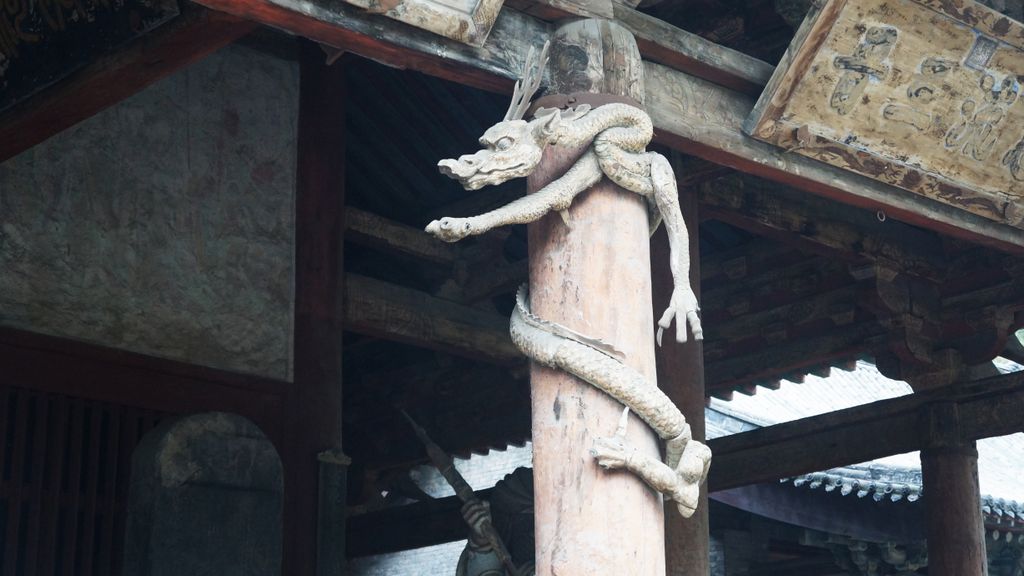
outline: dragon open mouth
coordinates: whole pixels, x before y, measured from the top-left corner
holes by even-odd
[[[470,164],[460,160],[448,159],[438,163],[439,171],[443,174],[460,182],[466,189],[475,190],[489,184],[497,184],[518,176],[524,176],[529,165],[524,162],[519,162],[511,166],[488,166],[484,164]]]

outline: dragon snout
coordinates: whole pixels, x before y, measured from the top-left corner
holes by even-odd
[[[452,178],[461,180],[473,176],[479,169],[479,161],[475,155],[462,156],[458,159],[448,159],[442,160],[437,164],[441,173]]]

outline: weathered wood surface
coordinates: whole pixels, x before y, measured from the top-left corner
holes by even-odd
[[[986,380],[915,393],[907,396],[878,402],[716,439],[709,443],[716,457],[708,480],[713,491],[773,480],[921,449],[930,443],[928,424],[935,406],[953,404],[959,412],[960,420],[959,432],[951,431],[957,441],[965,442],[1024,431],[1024,373],[1012,373]],[[864,441],[872,438],[885,438],[886,442]]]
[[[666,338],[660,347],[655,350],[658,385],[683,413],[695,440],[704,441],[706,437],[703,342],[691,338],[685,343],[678,343],[672,338]],[[666,576],[707,576],[710,572],[710,547],[707,484],[701,486],[701,493],[696,512],[689,518],[670,513],[665,515]],[[670,265],[671,253],[666,230],[662,228],[651,238],[651,254],[652,282],[655,317],[660,316],[659,304],[671,298],[674,285]],[[701,270],[698,205],[696,192],[691,189],[680,189],[680,203],[689,236],[690,271],[689,280],[700,302],[701,300]],[[674,160],[673,166],[677,171],[680,163]]]
[[[0,59],[4,64],[0,69],[0,110],[4,110],[95,60],[111,50],[151,31],[179,14],[178,4],[173,0],[129,0],[118,2],[99,0],[83,0],[76,3],[16,0],[6,3],[0,14]]]
[[[416,70],[435,76],[492,91],[510,93],[527,55],[528,47],[542,45],[549,35],[548,24],[511,10],[502,10],[483,47],[475,47],[438,36],[343,3],[303,2],[292,0],[203,0],[202,4],[210,8],[252,20],[399,68]]]
[[[478,47],[484,43],[502,7],[503,0],[343,0],[374,14],[380,14],[421,29],[461,42]]]
[[[670,64],[685,72],[652,62],[646,64],[648,104],[661,140],[678,149],[723,164],[790,184],[797,188],[875,210],[883,208],[890,217],[1005,250],[1024,252],[1024,232],[890,186],[794,155],[744,137],[740,127],[754,105],[752,98],[723,86],[732,86],[753,92],[765,75],[764,63],[696,37],[692,37],[619,7],[616,16],[629,24],[649,58]],[[484,46],[476,48],[343,4],[300,3],[290,0],[203,0],[203,5],[293,33],[394,66],[418,70],[439,77],[493,91],[509,93],[529,47],[540,45],[549,35],[548,24],[511,9],[502,10]],[[108,81],[118,73],[107,76],[99,70],[89,85],[118,87],[113,96],[100,98],[101,105],[74,110],[70,104],[38,122],[28,111],[4,120],[2,158],[9,157],[140,88],[120,92],[125,83]],[[171,53],[136,63],[144,69],[179,59]],[[188,54],[197,37],[206,40],[224,36],[194,31],[188,35]],[[26,127],[53,126],[35,136],[40,131]]]
[[[929,278],[941,278],[948,264],[939,235],[899,222],[890,222],[886,216],[862,210],[851,209],[817,198],[811,197],[777,184],[739,175],[733,175],[701,184],[699,197],[710,215],[738,227],[785,242],[797,242],[811,250],[851,260],[864,258],[894,269]]]
[[[832,2],[812,11],[745,126],[755,137],[812,158],[862,174],[1001,223],[1019,226],[1024,222],[1024,127],[1024,106],[1017,104],[1021,89],[1019,78],[1024,72],[1024,26],[971,0],[955,3],[921,0],[870,0],[858,2]]]
[[[963,439],[958,432],[963,421],[958,404],[948,403],[937,403],[922,421],[924,446],[920,453],[922,478],[930,502],[941,503],[927,508],[925,518],[925,530],[929,554],[928,573],[940,576],[987,576],[988,568],[983,514],[978,510],[977,502],[981,499],[976,441]]]
[[[387,253],[407,256],[437,264],[450,266],[456,263],[461,256],[461,249],[456,245],[439,242],[421,229],[396,222],[366,211],[354,208],[347,208],[345,215],[345,238],[351,242],[364,245]]]
[[[929,503],[925,516],[928,554],[928,574],[934,576],[988,576],[988,557],[986,551],[984,520],[978,504],[981,498],[978,469],[978,454],[974,441],[958,446],[931,447],[921,450],[922,477]],[[954,421],[946,425],[955,425]]]
[[[460,512],[463,503],[457,496],[453,496],[369,512],[352,516],[348,520],[346,548],[350,558],[361,557],[413,549],[466,539],[467,529]],[[475,492],[484,501],[490,498],[491,488]]]
[[[93,115],[140,91],[144,88],[247,34],[258,26],[254,23],[191,5],[181,16],[130,44],[118,53],[102,57],[61,81],[8,110],[0,118],[0,163]]]
[[[234,412],[253,420],[275,443],[281,440],[281,415],[285,395],[291,386],[288,382],[212,369],[71,340],[0,327],[0,364],[4,369],[5,378],[23,388],[88,400],[168,413],[184,413],[210,411]]]
[[[507,317],[447,301],[416,290],[349,273],[345,282],[345,329],[358,333],[406,343],[500,364],[510,365],[519,362],[522,356],[512,343],[509,334]]]
[[[647,86],[647,105],[654,121],[660,141],[684,152],[810,192],[874,211],[881,210],[890,218],[1015,253],[1024,253],[1024,231],[901,189],[752,139],[743,134],[741,125],[755,104],[749,97],[679,71],[654,63],[647,63],[645,67]]]
[[[934,419],[932,407],[953,401],[960,410],[968,408],[968,417],[961,411],[961,420],[968,426],[957,438],[997,436],[1024,429],[1024,373],[1004,375],[985,381],[892,399],[713,440],[709,442],[716,455],[708,485],[711,492],[762,482],[774,482],[779,479],[925,448],[930,441],[927,422]],[[352,557],[389,552],[464,538],[458,513],[461,503],[453,497],[391,509],[366,513],[350,519],[349,542]],[[1000,415],[997,427],[988,431],[984,411],[991,409]],[[367,533],[370,526],[394,528],[372,533],[388,535],[377,538],[361,537],[356,532]],[[415,530],[408,528],[428,519],[428,530]],[[876,442],[876,438],[886,438],[888,442]]]
[[[770,64],[708,41],[695,34],[682,30],[663,21],[616,2],[614,6],[614,19],[633,34],[644,58],[719,84],[746,94],[759,95],[775,69]]]
[[[741,344],[726,342],[714,346],[706,345],[706,383],[709,395],[718,395],[754,381],[775,379],[790,373],[805,373],[824,364],[856,357],[864,353],[866,340],[885,334],[886,329],[873,318],[864,318],[865,314],[854,311],[854,320],[824,330],[815,323],[809,323],[804,330],[787,329],[778,325],[765,327],[758,334]]]
[[[565,18],[572,17],[614,19],[613,0],[506,0],[505,5],[529,15],[543,20],[554,21]]]
[[[621,404],[593,386],[565,372],[531,364],[532,427],[534,461],[536,564],[538,576],[593,573],[662,575],[666,572],[662,498],[633,474],[601,469],[590,452],[596,438],[614,435],[623,408]],[[528,226],[531,308],[539,317],[609,343],[623,351],[626,362],[656,385],[648,219],[643,199],[605,179],[576,197],[568,211],[571,227],[553,213]],[[632,35],[616,24],[586,19],[559,28],[552,39],[550,71],[553,93],[591,92],[629,96],[643,102],[642,63]],[[563,175],[584,151],[551,145],[528,180],[528,190],[534,192]],[[633,414],[626,441],[644,456],[659,458],[657,436]]]
[[[326,565],[330,558],[338,562],[337,556],[322,553],[318,530],[320,514],[318,501],[319,453],[328,450],[340,451],[342,446],[342,354],[344,270],[345,186],[345,106],[346,88],[342,66],[345,61],[332,67],[325,65],[321,49],[315,43],[303,41],[300,48],[300,82],[297,150],[295,218],[295,290],[293,340],[294,377],[285,412],[285,440],[281,454],[285,469],[284,519],[285,525],[284,572],[322,575],[336,572],[340,568]]]

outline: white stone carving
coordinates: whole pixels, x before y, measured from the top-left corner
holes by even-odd
[[[487,130],[479,140],[484,148],[473,154],[439,162],[439,169],[471,191],[529,175],[537,166],[547,145],[577,147],[589,144],[589,148],[565,174],[542,189],[485,214],[467,218],[443,218],[429,223],[426,231],[450,243],[503,225],[531,223],[556,210],[568,224],[567,210],[575,197],[606,176],[623,188],[645,197],[652,215],[651,232],[664,220],[669,235],[674,291],[667,309],[658,322],[657,340],[660,346],[663,331],[677,320],[677,341],[686,342],[688,324],[696,339],[702,339],[697,300],[689,282],[689,256],[688,235],[679,204],[675,177],[667,158],[645,150],[653,135],[651,119],[641,108],[615,102],[592,109],[585,104],[566,111],[538,108],[532,121],[522,119],[540,82],[547,58],[547,44],[538,58],[532,49],[521,81],[517,85],[505,119]],[[642,418],[667,442],[666,464],[639,454],[624,442],[624,429],[611,438],[598,439],[591,451],[603,468],[627,468],[655,489],[676,501],[681,514],[688,517],[695,511],[700,484],[705,480],[711,454],[707,446],[693,440],[684,416],[656,386],[624,363],[612,347],[531,315],[525,291],[521,289],[511,323],[512,339],[525,355],[546,366],[560,368],[604,390]]]

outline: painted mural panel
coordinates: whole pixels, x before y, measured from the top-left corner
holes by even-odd
[[[1024,51],[1024,25],[972,1],[910,0],[832,0],[811,13],[744,128],[754,137],[843,168],[848,169],[1015,227],[1024,224]]]
[[[290,376],[295,143],[298,81],[296,64],[241,47],[229,47],[36,147],[0,165],[0,324],[231,370],[282,378]]]

